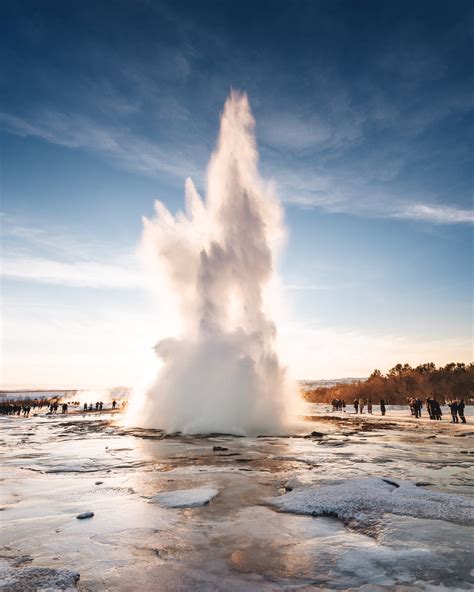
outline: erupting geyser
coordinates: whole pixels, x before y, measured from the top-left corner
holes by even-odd
[[[274,275],[273,255],[283,235],[281,207],[270,186],[260,178],[257,167],[258,156],[254,134],[254,121],[246,96],[233,91],[224,107],[217,147],[208,168],[206,201],[201,200],[190,178],[186,182],[186,213],[171,214],[161,202],[155,203],[156,217],[151,220],[145,219],[142,246],[150,268],[160,281],[161,292],[167,300],[172,295],[180,325],[176,335],[162,340],[154,347],[163,364],[153,385],[132,397],[128,419],[135,424],[164,429],[169,432],[198,433],[218,432],[240,434],[274,433],[283,431],[295,413],[296,393],[275,353],[275,327],[266,310],[266,291]]]

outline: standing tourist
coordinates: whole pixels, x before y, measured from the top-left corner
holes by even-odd
[[[464,416],[465,404],[464,399],[461,399],[458,404],[458,413],[460,420],[461,418],[462,423],[466,423],[465,414]]]
[[[442,412],[441,407],[439,403],[436,399],[431,399],[431,404],[433,415],[435,420],[441,420]]]
[[[430,420],[434,420],[435,419],[434,414],[434,410],[432,405],[432,401],[428,396],[425,402],[427,411],[429,415]]]
[[[450,409],[453,423],[459,423],[458,414],[458,405],[457,401],[452,401],[447,405]]]
[[[420,418],[421,416],[422,404],[421,400],[417,398],[412,402],[415,418]]]

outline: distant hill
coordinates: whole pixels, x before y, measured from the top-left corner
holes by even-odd
[[[368,377],[345,377],[343,378],[326,379],[312,380],[298,380],[299,383],[303,389],[328,388],[343,384],[352,384],[366,381]]]

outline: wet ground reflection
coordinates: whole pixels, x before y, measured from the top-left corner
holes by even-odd
[[[447,426],[375,425],[365,430],[357,423],[320,420],[308,423],[307,436],[247,438],[219,435],[203,437],[166,436],[160,431],[124,429],[105,415],[96,417],[38,417],[22,422],[9,418],[1,419],[2,501],[2,558],[23,557],[31,565],[76,569],[81,575],[79,586],[84,590],[227,590],[360,589],[369,584],[385,589],[426,590],[435,585],[470,590],[474,583],[469,567],[472,563],[473,528],[432,520],[387,515],[377,529],[352,530],[333,518],[282,514],[266,506],[266,501],[285,492],[295,484],[317,484],[332,479],[372,476],[414,480],[438,491],[473,494],[473,453],[470,428],[454,431]],[[164,508],[149,499],[161,492],[212,486],[220,492],[209,504],[188,509]],[[88,510],[95,512],[92,520],[75,520],[76,514]]]

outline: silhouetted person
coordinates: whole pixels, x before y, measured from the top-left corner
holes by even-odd
[[[355,399],[353,404],[355,412],[356,415],[358,412],[359,401],[356,399]]]
[[[86,413],[88,408],[87,406],[87,403],[84,403],[83,408],[83,409]]]
[[[115,400],[115,398],[112,403],[112,409],[115,410],[117,404]]]
[[[461,418],[462,423],[466,423],[465,414],[464,416],[465,407],[465,403],[463,399],[461,399],[458,404],[458,413],[460,420]]]
[[[415,415],[415,418],[420,418],[421,416],[422,403],[420,399],[414,399],[412,403],[414,415]]]
[[[432,404],[432,400],[428,397],[425,402],[427,411],[429,415],[430,420],[434,420],[435,418],[434,410]]]
[[[452,402],[447,405],[450,409],[453,423],[457,423],[459,422],[458,415],[458,405],[457,401],[450,401]]]
[[[368,399],[367,402],[367,412],[368,414],[372,414],[372,404],[371,399]]]
[[[439,403],[436,399],[430,399],[433,416],[435,420],[441,420],[442,416],[442,412],[441,407]]]
[[[381,399],[380,402],[380,407],[381,415],[384,416],[386,412],[386,408],[384,399]]]
[[[103,407],[103,403],[101,400],[99,403],[99,410],[102,411]]]
[[[68,412],[68,405],[67,403],[63,403],[62,406],[62,413],[64,414]]]
[[[90,404],[89,405],[89,409],[88,407],[89,412],[92,412],[93,411],[93,407],[92,403]]]

